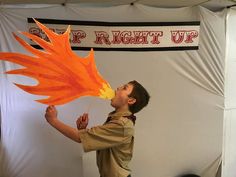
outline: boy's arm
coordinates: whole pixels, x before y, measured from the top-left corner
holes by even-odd
[[[45,117],[49,124],[55,128],[64,135],[69,138],[79,143],[81,143],[80,137],[79,135],[79,131],[75,128],[69,126],[60,121],[57,117],[57,111],[55,107],[56,106],[48,106],[46,110],[46,112]]]

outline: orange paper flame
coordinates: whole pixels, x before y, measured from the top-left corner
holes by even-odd
[[[50,41],[48,42],[35,35],[33,35],[27,32],[20,32],[24,35],[35,42],[44,49],[44,51],[38,50],[34,48],[24,41],[24,40],[13,34],[15,38],[23,47],[35,56],[30,56],[18,53],[0,52],[0,60],[3,60],[16,63],[25,67],[21,69],[13,70],[6,72],[8,74],[16,74],[23,75],[34,78],[39,81],[38,85],[32,86],[21,85],[14,83],[17,86],[27,92],[32,94],[49,96],[47,99],[35,100],[41,103],[51,105],[57,105],[64,104],[82,96],[97,96],[106,99],[110,99],[114,97],[114,92],[111,88],[108,82],[101,77],[97,70],[94,59],[94,52],[92,48],[87,57],[83,58],[75,54],[71,49],[69,41],[70,25],[64,34],[56,34],[45,26],[35,20],[36,24],[44,31]]]

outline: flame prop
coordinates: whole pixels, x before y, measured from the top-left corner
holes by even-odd
[[[30,56],[18,53],[0,52],[0,60],[3,60],[11,62],[24,66],[25,68],[15,70],[7,71],[6,74],[16,74],[23,75],[34,78],[38,81],[38,85],[33,86],[29,86],[13,83],[17,86],[27,92],[32,94],[49,96],[45,99],[35,100],[41,103],[51,105],[57,105],[64,104],[82,96],[97,96],[106,99],[112,99],[114,96],[114,92],[107,81],[104,80],[98,72],[95,64],[93,48],[87,57],[83,58],[75,54],[71,49],[69,41],[70,26],[69,25],[65,33],[61,34],[56,34],[38,21],[34,19],[38,27],[44,31],[48,38],[49,42],[27,32],[20,32],[22,34],[35,42],[45,50],[38,50],[31,46],[22,39],[13,33],[16,40],[27,50],[35,56]]]

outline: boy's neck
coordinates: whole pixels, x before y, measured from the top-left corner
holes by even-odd
[[[123,107],[117,108],[116,107],[115,112],[122,112],[129,111],[129,110],[128,106]]]

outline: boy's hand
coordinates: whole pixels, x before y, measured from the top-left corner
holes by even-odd
[[[51,106],[48,106],[46,110],[45,117],[48,123],[49,121],[50,125],[53,121],[57,120],[57,111],[54,105],[49,105]]]
[[[77,127],[79,130],[84,129],[87,127],[89,119],[88,121],[88,114],[84,113],[83,115],[78,118],[76,122],[77,126]]]

